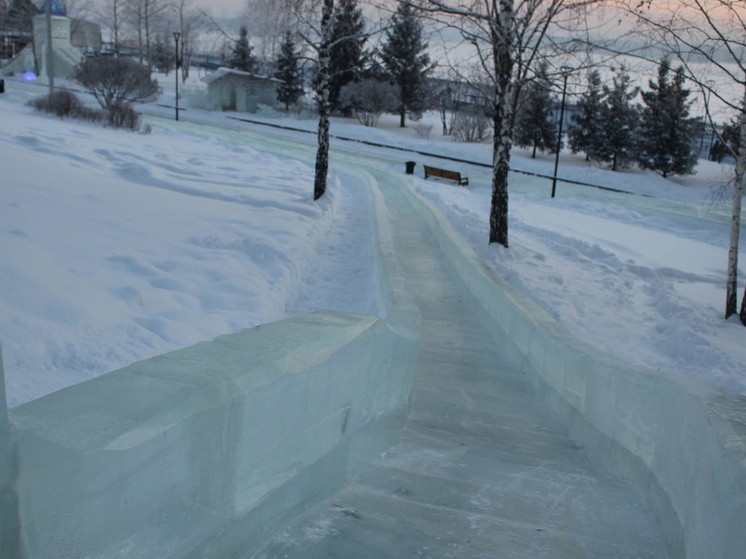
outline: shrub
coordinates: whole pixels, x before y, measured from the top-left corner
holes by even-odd
[[[84,105],[80,99],[71,92],[64,90],[55,90],[50,94],[31,100],[27,104],[37,110],[53,114],[61,118],[67,117],[93,121],[99,121],[103,118],[101,112],[90,108]]]
[[[434,128],[432,124],[426,124],[421,122],[417,122],[412,127],[415,133],[416,137],[424,139],[431,139],[433,136],[433,128]]]
[[[456,141],[465,142],[481,142],[487,140],[491,137],[491,123],[487,116],[478,108],[465,108],[457,113],[453,121],[451,133]]]
[[[124,128],[128,130],[135,131],[140,130],[141,124],[140,115],[128,103],[119,103],[111,106],[106,113],[108,126],[115,128]]]
[[[340,91],[339,106],[350,108],[355,116],[362,125],[375,128],[382,113],[395,111],[399,103],[396,88],[388,83],[372,79],[368,79],[344,86]]]
[[[107,112],[116,105],[121,105],[136,101],[147,101],[153,99],[161,92],[156,80],[152,79],[149,69],[135,61],[125,58],[101,57],[86,59],[76,66],[73,79],[82,86],[89,90],[101,106]]]

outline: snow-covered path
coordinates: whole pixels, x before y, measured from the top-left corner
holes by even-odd
[[[628,486],[596,471],[544,404],[535,395],[522,368],[510,362],[481,321],[472,298],[450,268],[425,224],[400,193],[410,180],[379,172],[392,222],[397,259],[423,316],[413,408],[401,442],[343,489],[276,534],[259,558],[266,559],[325,559],[332,557],[407,559],[414,557],[488,559],[496,557],[522,557],[564,559],[588,559],[630,557],[657,559],[667,556],[655,521]]]

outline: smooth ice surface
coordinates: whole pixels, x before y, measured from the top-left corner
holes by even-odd
[[[635,557],[657,559],[667,556],[658,524],[628,485],[596,470],[562,425],[537,396],[525,371],[512,360],[481,319],[477,302],[452,271],[425,224],[402,195],[403,185],[384,178],[386,203],[396,224],[395,245],[404,273],[415,290],[423,318],[420,350],[412,412],[401,443],[355,479],[349,486],[277,534],[259,556],[263,559],[326,559],[331,557],[380,558],[465,558],[524,557],[562,559]]]
[[[477,310],[485,309],[486,323],[506,351],[515,355],[537,389],[557,412],[576,440],[582,443],[588,456],[603,469],[628,480],[644,498],[661,523],[667,546],[673,556],[730,558],[746,547],[746,533],[738,528],[746,519],[746,398],[700,381],[630,365],[580,342],[523,293],[515,289],[482,263],[476,255],[455,233],[443,215],[418,197],[413,205],[428,222],[433,236],[461,279],[478,301]]]
[[[13,410],[21,468],[18,481],[24,542],[29,559],[60,557],[141,558],[227,557],[250,549],[294,514],[327,495],[398,439],[409,408],[417,335],[417,317],[396,325],[380,318],[326,311],[268,324],[153,358],[28,403]]]
[[[15,449],[13,443],[11,428],[9,424],[5,396],[5,387],[2,357],[2,350],[0,347],[0,557],[15,557],[18,553],[18,512],[17,495],[15,489]]]

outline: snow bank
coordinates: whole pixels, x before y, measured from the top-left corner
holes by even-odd
[[[294,515],[331,494],[364,465],[397,441],[409,411],[419,335],[419,314],[399,276],[380,194],[374,193],[380,249],[376,257],[387,318],[323,311],[256,327],[143,361],[16,407],[12,412],[21,466],[17,481],[22,519],[22,537],[29,559],[57,556],[114,557],[224,557],[250,554],[267,537]]]
[[[746,547],[746,534],[742,529],[746,510],[746,398],[697,380],[630,365],[603,353],[576,339],[525,294],[507,284],[499,275],[485,265],[455,232],[446,219],[432,204],[411,194],[414,204],[431,226],[434,236],[463,280],[482,304],[496,337],[524,366],[539,392],[545,396],[586,449],[589,456],[608,472],[625,477],[644,497],[661,522],[671,556],[695,558],[728,558],[738,556]]]

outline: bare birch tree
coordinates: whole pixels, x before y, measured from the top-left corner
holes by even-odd
[[[189,75],[189,70],[196,47],[199,29],[207,25],[208,20],[204,12],[195,6],[197,0],[175,0],[174,7],[176,13],[177,21],[175,30],[181,33],[178,52],[179,64],[181,69],[182,81],[186,81]]]
[[[295,11],[297,0],[246,0],[246,24],[250,34],[257,45],[257,55],[263,62],[274,60],[277,56],[284,33],[292,27],[296,16]]]
[[[318,115],[318,143],[315,167],[314,192],[314,200],[321,198],[326,191],[329,160],[329,133],[331,110],[331,90],[332,82],[331,51],[339,42],[368,36],[381,30],[370,30],[355,36],[335,37],[334,28],[335,0],[295,0],[294,10],[299,26],[299,35],[303,40],[307,48],[315,54],[317,73],[315,84]]]
[[[123,22],[123,16],[122,12],[124,7],[125,0],[105,0],[97,11],[98,20],[102,23],[104,27],[109,29],[111,40],[113,44],[114,53],[118,55],[120,47]]]
[[[715,100],[736,112],[740,126],[740,140],[737,150],[732,154],[736,160],[733,184],[731,222],[727,269],[725,315],[726,319],[738,313],[738,288],[737,283],[738,259],[743,194],[746,177],[746,2],[729,0],[678,0],[674,2],[653,2],[649,0],[631,0],[620,4],[621,8],[635,17],[646,28],[646,36],[656,38],[656,46],[674,54],[685,68],[686,77],[700,87],[705,94],[707,117],[713,123],[711,102]],[[742,323],[746,326],[746,290],[738,314]],[[718,80],[708,79],[717,74]]]
[[[127,0],[126,12],[129,16],[130,24],[136,29],[138,38],[139,48],[139,53],[141,64],[144,60],[150,67],[151,61],[152,35],[160,17],[165,15],[171,4],[166,0]]]
[[[432,19],[459,32],[464,41],[472,46],[476,53],[478,64],[487,80],[487,84],[475,84],[483,87],[493,116],[493,149],[492,194],[490,216],[489,241],[508,247],[508,176],[513,136],[515,110],[521,89],[532,76],[534,65],[542,50],[550,45],[552,29],[561,27],[567,17],[575,17],[582,9],[600,0],[398,0],[415,8]]]

